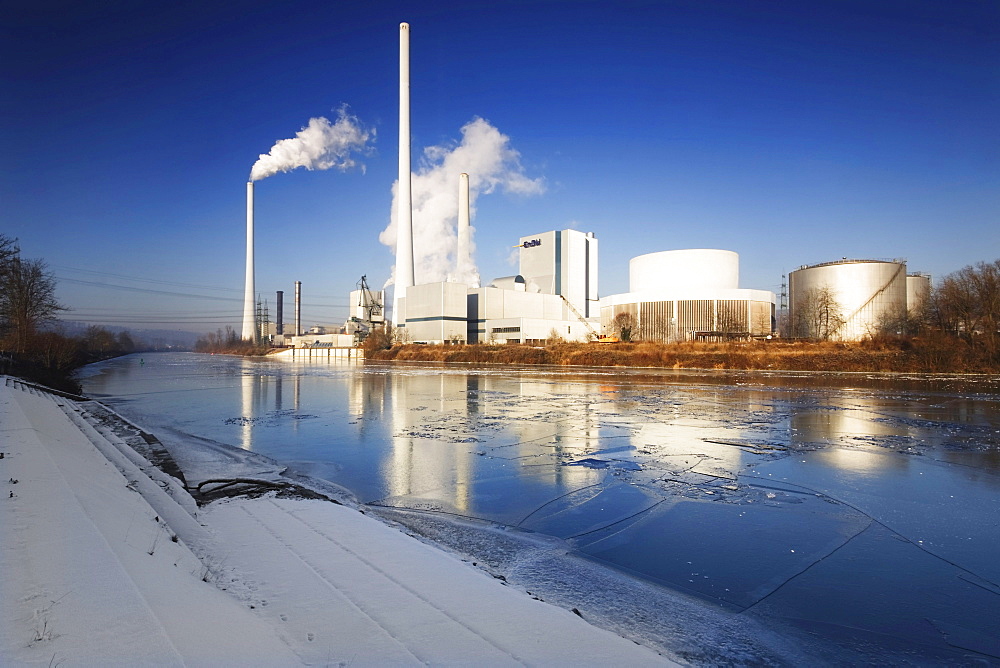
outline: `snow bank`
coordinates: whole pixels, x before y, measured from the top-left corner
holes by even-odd
[[[10,378],[0,376],[0,480],[5,480],[0,521],[0,660],[1,664],[122,665],[300,665],[304,664],[665,665],[669,660],[612,633],[594,628],[569,611],[532,599],[460,560],[346,506],[321,501],[267,497],[217,502],[198,512],[175,482],[165,479],[119,439],[91,427],[80,404],[41,392]]]

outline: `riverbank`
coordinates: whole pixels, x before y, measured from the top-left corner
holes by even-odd
[[[397,345],[388,350],[368,351],[368,360],[437,361],[493,364],[550,364],[555,365],[794,371],[945,373],[1000,373],[1000,367],[981,351],[956,338],[940,337],[871,340],[860,342],[788,342],[779,340],[721,343],[691,342],[667,344],[645,342],[604,344],[600,343],[557,343],[540,346],[518,344],[496,345]]]
[[[361,513],[346,497],[341,503],[268,494],[224,499],[199,507],[180,481],[151,466],[94,404],[53,395],[9,377],[0,377],[0,477],[3,481],[0,526],[0,663],[7,665],[156,665],[477,664],[670,665],[667,659],[624,638],[592,626],[571,611],[536,600],[455,557]],[[201,465],[184,471],[188,486],[214,478],[276,480],[282,469],[243,451],[209,450],[192,452],[189,460]],[[135,429],[147,445],[156,438]]]

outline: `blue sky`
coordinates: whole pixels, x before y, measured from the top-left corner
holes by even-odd
[[[0,198],[0,232],[19,238],[23,256],[46,260],[57,277],[67,319],[202,332],[228,323],[240,330],[245,228],[245,182],[257,157],[320,115],[334,121],[342,104],[376,135],[358,169],[278,173],[256,185],[257,290],[273,304],[275,289],[292,295],[294,280],[303,281],[305,324],[343,322],[348,294],[363,273],[375,287],[388,280],[394,255],[377,237],[388,224],[397,169],[398,23],[411,23],[412,144],[415,170],[424,147],[458,145],[463,126],[480,117],[508,138],[523,176],[544,185],[542,193],[483,193],[476,202],[476,260],[484,280],[516,272],[507,259],[519,236],[568,227],[594,232],[601,243],[601,295],[628,291],[628,258],[648,252],[686,248],[722,248],[740,253],[741,286],[779,291],[781,275],[801,265],[836,259],[906,257],[909,269],[939,276],[1000,254],[1000,5],[995,2],[852,1],[468,2],[146,2],[42,2],[6,9],[0,28],[0,134],[5,156]]]

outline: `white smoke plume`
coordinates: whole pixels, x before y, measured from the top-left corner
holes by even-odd
[[[450,280],[478,286],[480,279],[477,267],[456,268],[459,175],[464,172],[469,174],[471,218],[475,217],[475,204],[479,195],[494,193],[499,187],[503,192],[522,195],[536,195],[545,191],[543,178],[530,179],[524,173],[519,154],[510,144],[510,139],[484,119],[477,117],[461,128],[462,139],[460,143],[426,148],[417,171],[411,175],[411,189],[415,279],[417,284]],[[390,224],[379,236],[380,241],[395,252],[397,217],[396,201],[398,182],[393,185],[393,197]],[[474,240],[471,244],[471,253],[475,253]],[[392,276],[385,285],[395,282]]]
[[[278,140],[268,154],[261,154],[251,170],[250,181],[257,181],[280,172],[287,172],[300,167],[310,170],[325,170],[335,167],[343,172],[359,164],[351,157],[352,153],[364,153],[368,148],[369,138],[374,142],[375,130],[364,127],[357,117],[348,112],[347,106],[343,105],[338,111],[338,120],[333,124],[325,117],[311,118],[307,126],[303,128],[292,138]]]

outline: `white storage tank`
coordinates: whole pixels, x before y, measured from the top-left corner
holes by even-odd
[[[907,308],[910,313],[914,313],[918,312],[929,296],[931,289],[931,277],[929,274],[917,273],[907,274],[906,280]]]
[[[650,253],[632,258],[629,265],[630,275],[630,293],[661,290],[669,290],[674,292],[696,289],[737,289],[739,280],[739,255],[734,251],[711,249],[686,249]]]
[[[841,340],[858,340],[876,334],[884,320],[904,314],[907,308],[907,285],[905,260],[844,260],[801,267],[789,273],[789,322],[793,336]]]

